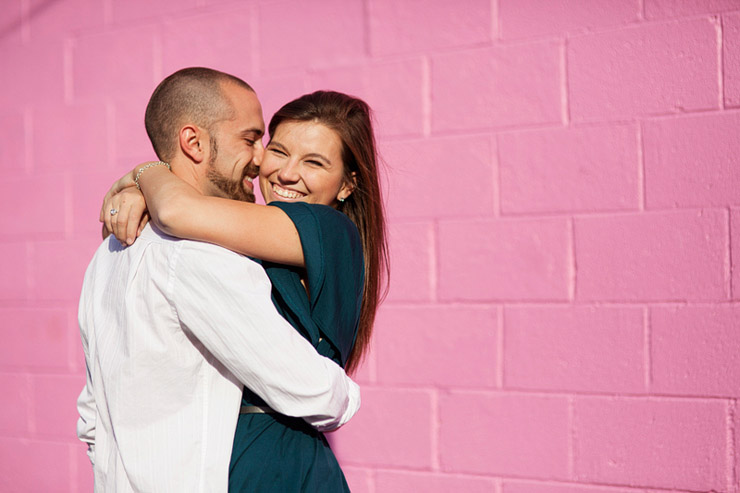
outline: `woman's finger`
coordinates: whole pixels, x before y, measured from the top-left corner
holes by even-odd
[[[109,233],[114,233],[113,220],[116,214],[111,214],[114,210],[117,214],[117,209],[115,208],[110,200],[109,200],[104,203],[104,209],[101,213],[103,217],[103,221]]]
[[[141,218],[137,232],[137,238],[140,236],[144,228],[149,221],[150,218],[148,212],[145,211]]]
[[[125,246],[127,218],[127,206],[124,200],[121,202],[113,206],[109,213],[111,217],[111,222],[113,227],[112,231],[114,235]]]
[[[132,245],[138,235],[137,232],[140,226],[140,223],[144,213],[144,203],[134,202],[129,205],[126,221],[126,245]]]

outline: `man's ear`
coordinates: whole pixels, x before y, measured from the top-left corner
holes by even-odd
[[[208,151],[208,137],[206,132],[201,128],[195,125],[185,125],[180,130],[178,135],[180,147],[183,153],[196,163],[201,163],[205,158]]]

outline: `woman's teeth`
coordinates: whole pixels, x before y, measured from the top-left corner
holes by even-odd
[[[296,199],[301,197],[305,194],[285,189],[277,185],[273,185],[273,190],[275,194],[283,198]]]

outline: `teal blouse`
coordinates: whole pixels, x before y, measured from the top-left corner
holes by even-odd
[[[279,312],[323,355],[344,366],[350,353],[357,334],[364,283],[364,261],[361,241],[357,228],[345,215],[330,207],[316,204],[274,202],[269,205],[278,207],[288,215],[295,225],[300,237],[306,265],[305,270],[268,262],[261,262],[273,284],[272,299]],[[239,416],[230,466],[229,491],[343,492],[350,491],[343,474],[324,436],[302,420],[277,414],[245,414]],[[245,388],[242,405],[265,405],[260,398]],[[301,282],[302,277],[306,279],[307,290]]]

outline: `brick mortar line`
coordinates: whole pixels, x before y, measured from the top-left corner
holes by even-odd
[[[260,10],[259,4],[251,7],[249,11],[250,19],[250,41],[252,46],[251,55],[251,71],[252,75],[263,75],[262,72],[261,46],[259,42],[260,30],[259,16]]]
[[[371,469],[367,477],[367,482],[369,490],[372,493],[376,493],[377,491],[377,470],[373,469]]]
[[[430,440],[431,466],[433,471],[438,472],[441,470],[441,449],[440,445],[441,441],[441,425],[440,406],[439,391],[437,390],[432,392],[430,398],[431,410],[431,414],[430,418],[431,422],[431,435]]]
[[[27,45],[30,43],[31,39],[30,16],[31,17],[31,0],[21,0],[21,23],[20,27],[21,31],[21,41],[23,45]]]
[[[510,38],[500,38],[494,42],[493,46],[500,46],[504,47],[524,45],[525,44],[551,41],[559,39],[563,36],[573,39],[606,35],[623,31],[646,29],[657,26],[675,24],[685,24],[691,22],[708,19],[708,17],[735,13],[740,12],[740,8],[731,10],[697,13],[676,17],[667,18],[669,17],[649,19],[645,17],[640,18],[639,13],[635,20],[620,24],[615,25],[591,27],[581,27],[569,30],[565,29],[558,33],[552,34],[538,34],[526,37]]]
[[[735,417],[737,410],[737,401],[733,399],[728,401],[727,405],[726,424],[726,468],[727,472],[726,479],[728,492],[738,492],[737,482],[736,457],[737,451],[735,447],[736,430],[735,425]]]
[[[497,336],[496,345],[497,343],[496,354],[497,359],[496,366],[496,388],[503,389],[505,384],[505,317],[503,307],[497,307],[496,310]]]
[[[567,233],[566,247],[568,278],[568,301],[572,303],[577,299],[578,279],[577,260],[578,258],[576,250],[576,241],[575,220],[572,218],[568,218],[567,223]]]
[[[424,138],[429,138],[432,133],[432,64],[431,59],[427,56],[423,56],[421,60],[421,88],[422,134]]]
[[[74,101],[74,39],[70,38],[65,38],[63,42],[63,97],[65,105],[72,105]]]
[[[727,228],[727,239],[724,259],[726,280],[726,290],[728,294],[728,301],[732,301],[734,297],[733,280],[733,270],[732,245],[732,209],[728,207],[727,210],[727,220],[726,224]]]
[[[740,300],[734,299],[730,300],[668,301],[627,300],[623,301],[605,300],[606,301],[576,300],[572,301],[564,300],[442,300],[437,301],[429,300],[419,301],[397,300],[387,300],[383,302],[382,307],[394,309],[428,309],[432,308],[447,309],[453,308],[468,309],[494,309],[498,307],[516,309],[555,309],[576,308],[585,309],[589,308],[618,309],[639,309],[645,306],[649,308],[700,308],[709,309],[715,307],[740,308]],[[0,310],[27,312],[37,310],[52,311],[77,310],[77,298],[69,300],[36,300],[16,298],[12,299],[0,300]]]
[[[439,222],[435,219],[432,223],[431,236],[429,243],[431,249],[430,254],[429,277],[431,302],[439,302],[439,276],[441,264],[440,245]]]
[[[103,6],[103,26],[111,26],[113,23],[113,0],[102,0]]]
[[[107,152],[106,159],[106,163],[109,168],[113,168],[115,165],[116,157],[118,154],[118,148],[116,140],[116,136],[118,128],[116,122],[117,105],[110,100],[106,100],[104,104],[105,114],[105,122],[107,131],[106,138],[106,146]]]
[[[650,309],[647,306],[643,308],[643,355],[645,391],[650,394],[652,387],[652,382],[653,378],[652,373],[652,338],[650,313]]]
[[[165,78],[164,69],[164,49],[162,35],[163,29],[157,29],[151,39],[151,46],[150,46],[152,57],[152,86],[155,87]]]
[[[563,125],[561,121],[539,122],[535,123],[477,127],[443,129],[430,135],[431,138],[448,138],[472,135],[498,134],[505,135],[511,133],[523,133],[541,131],[574,128],[572,129],[597,127],[620,126],[634,124],[638,122],[658,122],[668,120],[676,120],[715,115],[735,114],[740,112],[740,105],[724,109],[714,108],[704,108],[678,112],[674,111],[660,113],[629,115],[600,118],[590,118],[579,120],[571,119],[567,127]],[[404,140],[422,139],[420,136],[387,136],[383,139],[393,142]]]
[[[490,29],[489,34],[492,42],[500,41],[502,36],[501,21],[499,0],[490,0]]]
[[[492,157],[493,187],[493,213],[494,217],[500,217],[502,213],[501,185],[502,181],[501,174],[501,154],[500,150],[501,148],[498,134],[494,134],[491,138],[493,143],[495,141],[495,152],[491,152]]]
[[[56,377],[74,377],[76,378],[81,377],[84,379],[85,375],[83,370],[72,372],[62,373],[55,373],[46,371],[34,372],[17,372],[7,371],[1,368],[0,369],[0,376],[14,376],[27,375],[31,377],[53,378]]]
[[[569,96],[568,73],[568,39],[566,36],[562,41],[559,47],[559,59],[561,111],[561,118],[563,125],[568,126],[570,122]]]
[[[575,447],[576,449],[577,436],[575,422],[575,400],[572,396],[568,398],[567,405],[567,474],[569,478],[574,479],[576,478],[575,470],[576,456]]]
[[[81,485],[79,480],[80,476],[80,472],[84,466],[80,463],[80,455],[76,453],[71,444],[69,447],[70,459],[68,463],[68,472],[69,474],[71,491],[81,491]]]
[[[637,209],[577,211],[527,212],[519,213],[506,212],[497,217],[484,215],[454,216],[391,216],[391,218],[408,222],[421,222],[433,219],[441,223],[450,222],[462,223],[467,222],[478,222],[482,220],[491,221],[503,221],[557,219],[568,220],[571,216],[574,220],[602,218],[620,218],[632,216],[639,217],[662,215],[677,215],[690,212],[697,213],[712,211],[725,211],[734,204],[722,204],[723,205],[690,206],[671,208],[657,208],[641,211]]]
[[[365,463],[343,460],[341,465],[356,468],[369,469],[374,472],[389,473],[402,473],[439,476],[462,479],[474,479],[489,480],[501,483],[502,487],[506,482],[527,483],[533,483],[539,485],[562,486],[596,486],[610,490],[623,491],[628,490],[642,493],[646,490],[670,493],[705,493],[705,490],[694,490],[680,489],[664,486],[642,485],[635,485],[627,483],[612,483],[589,480],[581,482],[576,480],[564,479],[556,479],[495,473],[489,474],[459,471],[442,471],[438,472],[411,466],[369,465]]]
[[[644,145],[644,131],[642,122],[638,121],[636,127],[638,167],[637,172],[638,198],[638,211],[646,211],[646,196],[647,192],[646,188],[645,169],[645,160],[644,156],[645,152]]]
[[[413,302],[402,300],[397,301],[389,300],[383,303],[384,307],[395,309],[428,309],[433,308],[448,309],[452,308],[469,309],[492,309],[499,307],[517,309],[562,309],[566,308],[629,309],[637,310],[643,307],[654,308],[703,308],[707,309],[717,307],[740,308],[740,300],[696,301],[647,301],[643,300],[617,301],[586,301],[576,300],[572,302],[565,300],[548,301],[544,300],[492,300],[488,301],[472,300],[468,301],[455,300],[425,301]],[[8,308],[16,308],[13,304]],[[36,308],[32,306],[23,308]],[[0,304],[0,308],[5,308]]]
[[[724,79],[724,66],[723,43],[723,17],[719,14],[713,17],[713,21],[715,25],[717,45],[717,66],[718,76],[717,80],[718,88],[718,105],[721,110],[725,110]]]
[[[24,165],[23,169],[24,173],[23,179],[27,179],[32,178],[34,169],[34,161],[33,130],[33,112],[30,106],[24,106],[21,111],[22,111],[24,139]]]
[[[563,486],[597,486],[618,491],[633,490],[637,493],[644,493],[645,488],[655,491],[664,491],[668,493],[704,493],[704,490],[694,490],[678,489],[670,487],[664,487],[640,485],[632,485],[625,483],[609,483],[594,481],[580,481],[568,479],[559,479],[511,475],[491,474],[455,471],[434,471],[411,466],[376,465],[344,460],[341,465],[357,469],[367,470],[373,473],[411,474],[424,476],[429,475],[460,479],[472,479],[489,480],[502,483],[506,482],[529,483],[540,485]]]
[[[416,386],[412,384],[385,382],[374,383],[368,382],[362,382],[363,388],[373,390],[385,390],[397,392],[417,392],[427,394],[438,392],[473,395],[488,397],[494,396],[503,397],[533,397],[571,399],[590,399],[611,401],[626,401],[664,403],[671,402],[679,404],[686,403],[705,404],[725,402],[729,399],[736,399],[736,396],[704,396],[673,394],[639,393],[625,392],[621,393],[598,391],[584,391],[533,389],[511,387],[499,389],[494,387],[459,386],[422,384]]]
[[[362,0],[362,12],[363,16],[362,23],[363,33],[362,40],[364,51],[365,56],[371,59],[372,57],[372,47],[371,30],[370,21],[371,17],[370,6],[370,0]]]

